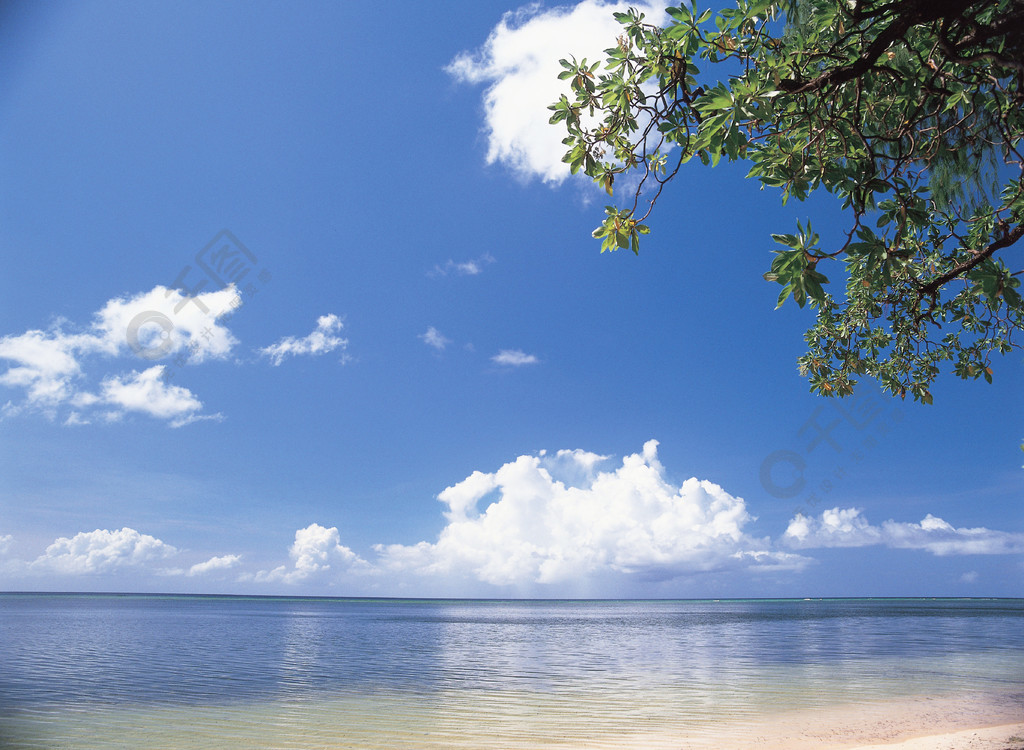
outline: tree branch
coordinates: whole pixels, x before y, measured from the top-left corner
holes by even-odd
[[[779,84],[779,88],[788,93],[793,94],[819,90],[833,83],[843,83],[860,77],[873,67],[875,63],[889,47],[915,25],[958,15],[971,5],[972,0],[911,0],[900,5],[896,17],[875,39],[858,59],[851,64],[830,70],[809,81],[783,79]]]
[[[935,295],[943,285],[968,272],[1001,249],[1011,246],[1024,236],[1024,223],[1009,231],[1001,238],[993,242],[986,248],[978,253],[968,260],[959,264],[949,271],[937,277],[918,289],[918,298],[926,296]]]

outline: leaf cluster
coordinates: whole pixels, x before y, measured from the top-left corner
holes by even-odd
[[[685,5],[669,8],[665,26],[651,24],[636,10],[615,14],[623,31],[603,62],[562,60],[562,76],[571,89],[552,105],[551,121],[567,128],[565,160],[573,172],[583,171],[613,196],[617,177],[635,175],[624,206],[610,206],[594,236],[602,239],[602,250],[629,249],[635,253],[663,189],[690,160],[713,168],[723,159],[750,163],[749,177],[780,193],[783,202],[823,190],[835,196],[848,216],[844,243],[825,248],[810,226],[798,222],[796,234],[773,234],[780,245],[765,278],[782,286],[779,305],[790,297],[802,307],[809,302],[817,317],[806,337],[809,351],[798,361],[813,390],[825,395],[847,395],[861,376],[875,377],[886,390],[930,403],[931,386],[945,361],[957,377],[992,379],[991,355],[1011,351],[1024,323],[1019,271],[1005,266],[1005,253],[1024,236],[1024,0],[736,0],[736,5],[714,13]],[[845,288],[835,290],[819,266],[834,264]]]

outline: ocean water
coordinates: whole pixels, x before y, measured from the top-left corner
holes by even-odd
[[[120,595],[0,594],[0,748],[489,748],[682,746],[680,738],[699,740],[724,726],[738,726],[790,711],[860,705],[866,709],[907,698],[990,698],[1019,706],[1024,695],[1024,600],[926,600],[518,601],[345,599]]]

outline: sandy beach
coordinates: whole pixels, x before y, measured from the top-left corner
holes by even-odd
[[[939,735],[922,736],[893,743],[862,745],[855,750],[942,750],[1019,750],[1024,748],[1024,722],[1008,725],[965,730]]]
[[[883,748],[905,750],[1024,750],[1024,695],[973,694],[954,696],[916,696],[884,702],[839,706],[827,709],[787,712],[723,726],[700,737],[676,745],[684,750],[715,748],[722,750],[810,750],[814,748],[833,748],[845,750],[876,750]]]

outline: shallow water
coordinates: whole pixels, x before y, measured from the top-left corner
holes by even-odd
[[[0,746],[14,748],[430,747],[657,746],[657,738],[698,737],[729,723],[741,724],[784,711],[881,702],[914,696],[971,695],[1013,696],[1024,693],[1024,600],[437,601],[150,596],[0,594]]]

